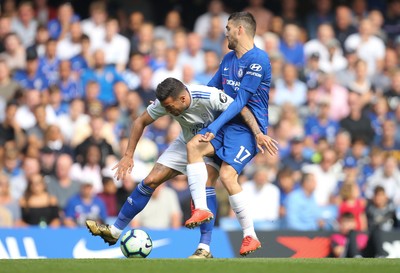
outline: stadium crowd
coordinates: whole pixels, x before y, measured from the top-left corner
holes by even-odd
[[[82,18],[67,1],[54,8],[48,5],[46,0],[24,1],[4,0],[0,13],[0,200],[0,227],[43,226],[83,226],[86,219],[108,222],[117,212],[137,183],[145,177],[158,157],[179,133],[181,128],[168,117],[159,119],[147,129],[137,148],[133,173],[120,181],[114,180],[112,169],[127,146],[131,123],[155,98],[154,89],[165,77],[174,77],[188,84],[207,84],[218,68],[221,58],[228,51],[224,34],[228,13],[223,1],[210,0],[207,11],[196,19],[193,29],[184,26],[179,10],[166,11],[164,25],[154,25],[140,10],[128,13],[124,24],[110,13],[105,1],[92,1],[88,18]],[[400,211],[400,66],[400,0],[389,0],[384,7],[369,5],[372,1],[361,0],[343,1],[319,0],[305,16],[298,15],[299,0],[282,0],[281,12],[275,14],[264,7],[264,0],[249,0],[245,9],[254,15],[257,22],[256,45],[268,52],[272,67],[268,134],[279,142],[279,158],[258,154],[240,177],[244,190],[251,198],[256,229],[337,230],[340,216],[350,212],[354,215],[357,230],[366,231],[375,227],[390,231],[399,227]],[[155,228],[179,228],[190,215],[190,193],[185,176],[181,175],[158,188],[146,209],[135,218],[131,225]],[[219,212],[217,224],[228,230],[241,228],[230,209],[227,195],[222,187],[218,187]]]

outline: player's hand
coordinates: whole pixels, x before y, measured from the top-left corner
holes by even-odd
[[[278,146],[277,148],[278,143],[276,140],[268,136],[261,133],[260,133],[256,135],[256,141],[258,149],[260,150],[263,155],[264,153],[264,147],[270,155],[274,156],[278,154]]]
[[[202,136],[200,140],[200,142],[209,142],[213,139],[215,138],[214,134],[210,132],[207,132],[203,135]]]
[[[131,174],[134,165],[133,158],[130,156],[126,156],[126,155],[122,157],[122,158],[112,169],[112,170],[116,170],[114,177],[118,180],[122,178],[123,179],[125,179],[127,173]]]

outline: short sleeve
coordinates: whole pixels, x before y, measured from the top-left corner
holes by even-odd
[[[211,92],[210,99],[210,103],[213,111],[223,111],[227,109],[229,105],[233,102],[233,99],[229,96],[223,92],[219,90],[215,90],[215,92]]]
[[[153,120],[155,120],[167,114],[167,113],[164,107],[162,107],[160,102],[158,101],[160,100],[155,100],[154,102],[150,104],[147,108],[147,111],[150,116]]]

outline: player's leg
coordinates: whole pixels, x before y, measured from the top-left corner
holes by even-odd
[[[238,177],[244,167],[257,153],[257,148],[254,137],[247,127],[236,125],[229,125],[225,128],[224,139],[224,146],[216,151],[217,156],[224,161],[221,166],[220,173],[220,179],[229,194],[229,201],[232,209],[235,213],[240,224],[243,230],[243,239],[240,251],[240,255],[246,255],[261,247],[261,244],[257,238],[255,231],[250,209],[248,205],[250,201],[242,190],[242,189],[238,181]]]
[[[219,167],[207,163],[207,167],[208,177],[206,188],[206,193],[207,205],[209,209],[213,214],[214,218],[207,222],[200,225],[200,240],[197,248],[193,255],[188,258],[211,258],[213,257],[211,253],[210,247],[212,232],[215,222],[215,216],[216,218],[218,208],[217,203],[217,199],[215,189],[215,185],[219,175]]]
[[[142,211],[149,201],[154,190],[162,183],[174,177],[180,173],[177,171],[159,163],[156,163],[152,170],[146,178],[135,188],[122,207],[114,224],[108,225],[100,224],[91,220],[86,221],[87,226],[92,235],[102,237],[107,244],[112,245],[116,243],[122,232],[134,217],[141,211]]]
[[[187,171],[188,181],[191,194],[195,209],[190,219],[185,222],[185,226],[189,228],[193,228],[203,223],[211,220],[215,216],[210,211],[207,205],[206,189],[206,185],[208,178],[206,165],[203,158],[205,156],[210,156],[214,154],[214,143],[218,142],[217,137],[213,144],[205,142],[200,142],[201,137],[200,133],[187,143],[187,156],[188,160]]]

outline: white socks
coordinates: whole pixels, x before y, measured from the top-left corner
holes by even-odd
[[[206,195],[206,185],[208,177],[206,165],[204,162],[198,162],[187,165],[187,170],[188,182],[192,198],[196,209],[201,209],[208,210]]]
[[[207,251],[208,252],[210,252],[210,246],[206,244],[202,243],[199,243],[198,248],[199,249],[203,249]]]
[[[239,192],[239,193],[229,196],[229,201],[232,209],[235,213],[238,220],[242,228],[244,237],[249,236],[254,237],[252,238],[257,238],[254,228],[253,220],[250,213],[249,204],[248,199],[246,195],[243,191]]]
[[[110,225],[110,229],[111,235],[115,238],[119,238],[122,232],[123,231],[119,229],[113,225]]]

